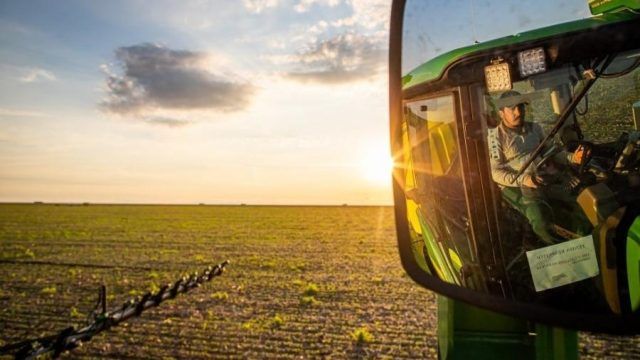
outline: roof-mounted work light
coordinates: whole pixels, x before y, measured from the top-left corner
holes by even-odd
[[[546,71],[545,53],[544,48],[540,47],[519,52],[518,55],[519,69],[521,77],[525,77],[536,74],[541,73]]]
[[[503,59],[499,58],[495,60],[492,60],[492,64],[487,66],[484,68],[485,74],[486,87],[488,92],[497,92],[504,91],[512,89],[512,84],[511,80],[509,64],[507,62],[503,62]]]

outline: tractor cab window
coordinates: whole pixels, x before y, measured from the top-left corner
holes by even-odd
[[[416,253],[422,254],[418,260],[426,270],[446,281],[460,285],[471,286],[464,275],[464,267],[470,263],[472,254],[467,236],[468,226],[466,205],[460,164],[454,98],[451,94],[439,97],[405,102],[404,113],[404,156],[409,159],[405,182],[407,198],[407,209],[410,226],[415,243],[419,248]]]
[[[576,112],[580,123],[580,127],[585,139],[597,143],[613,143],[625,140],[620,138],[625,134],[635,137],[640,129],[640,66],[640,49],[620,55],[607,69],[602,78],[594,84]],[[601,157],[600,161],[606,160]]]
[[[640,49],[619,54],[605,67],[605,58],[583,60],[515,81],[510,90],[489,93],[483,85],[478,85],[472,92],[480,99],[478,111],[486,121],[483,128],[489,158],[487,162],[494,183],[504,263],[516,297],[531,297],[546,301],[555,296],[600,298],[600,302],[562,301],[573,305],[583,303],[607,305],[605,301],[618,295],[607,294],[606,273],[602,263],[584,269],[583,277],[544,285],[537,284],[535,270],[531,268],[531,251],[541,249],[558,250],[578,243],[593,247],[589,254],[596,262],[596,251],[600,262],[606,251],[607,234],[613,231],[628,209],[640,203]],[[594,82],[553,137],[546,137],[556,126],[565,109],[578,95],[593,73],[593,69],[600,70]],[[598,292],[593,284],[594,279],[602,284]],[[537,149],[539,154],[531,159]],[[560,293],[555,288],[564,288]]]

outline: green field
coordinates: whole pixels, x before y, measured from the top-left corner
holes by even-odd
[[[0,344],[48,334],[72,324],[82,326],[96,299],[99,283],[107,286],[111,308],[128,299],[174,280],[182,275],[228,259],[232,262],[224,274],[206,285],[146,313],[141,317],[100,335],[91,342],[71,353],[68,357],[153,358],[200,358],[223,357],[252,358],[276,357],[287,358],[311,357],[436,358],[436,324],[434,295],[413,284],[401,269],[396,249],[392,207],[315,207],[50,205],[0,205]],[[601,358],[607,356],[640,357],[640,337],[611,337],[581,334],[582,358]],[[354,340],[354,333],[364,327],[369,335],[359,343]]]

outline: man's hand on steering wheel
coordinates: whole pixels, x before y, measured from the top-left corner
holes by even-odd
[[[534,188],[554,182],[561,170],[553,160],[553,158],[563,150],[559,147],[554,145],[542,155],[541,160],[533,167],[532,172],[524,177],[522,184],[529,187]]]
[[[585,172],[587,163],[591,160],[592,156],[593,148],[593,144],[585,141],[580,143],[574,152],[571,157],[571,164],[578,166],[578,171],[580,175]]]
[[[523,179],[522,182],[522,186],[524,186],[530,188],[536,188],[539,186],[544,184],[544,180],[540,177],[534,174],[526,174]]]

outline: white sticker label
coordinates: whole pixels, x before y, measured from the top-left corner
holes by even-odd
[[[538,292],[572,283],[599,275],[599,270],[592,235],[584,237],[526,252],[536,292]]]

